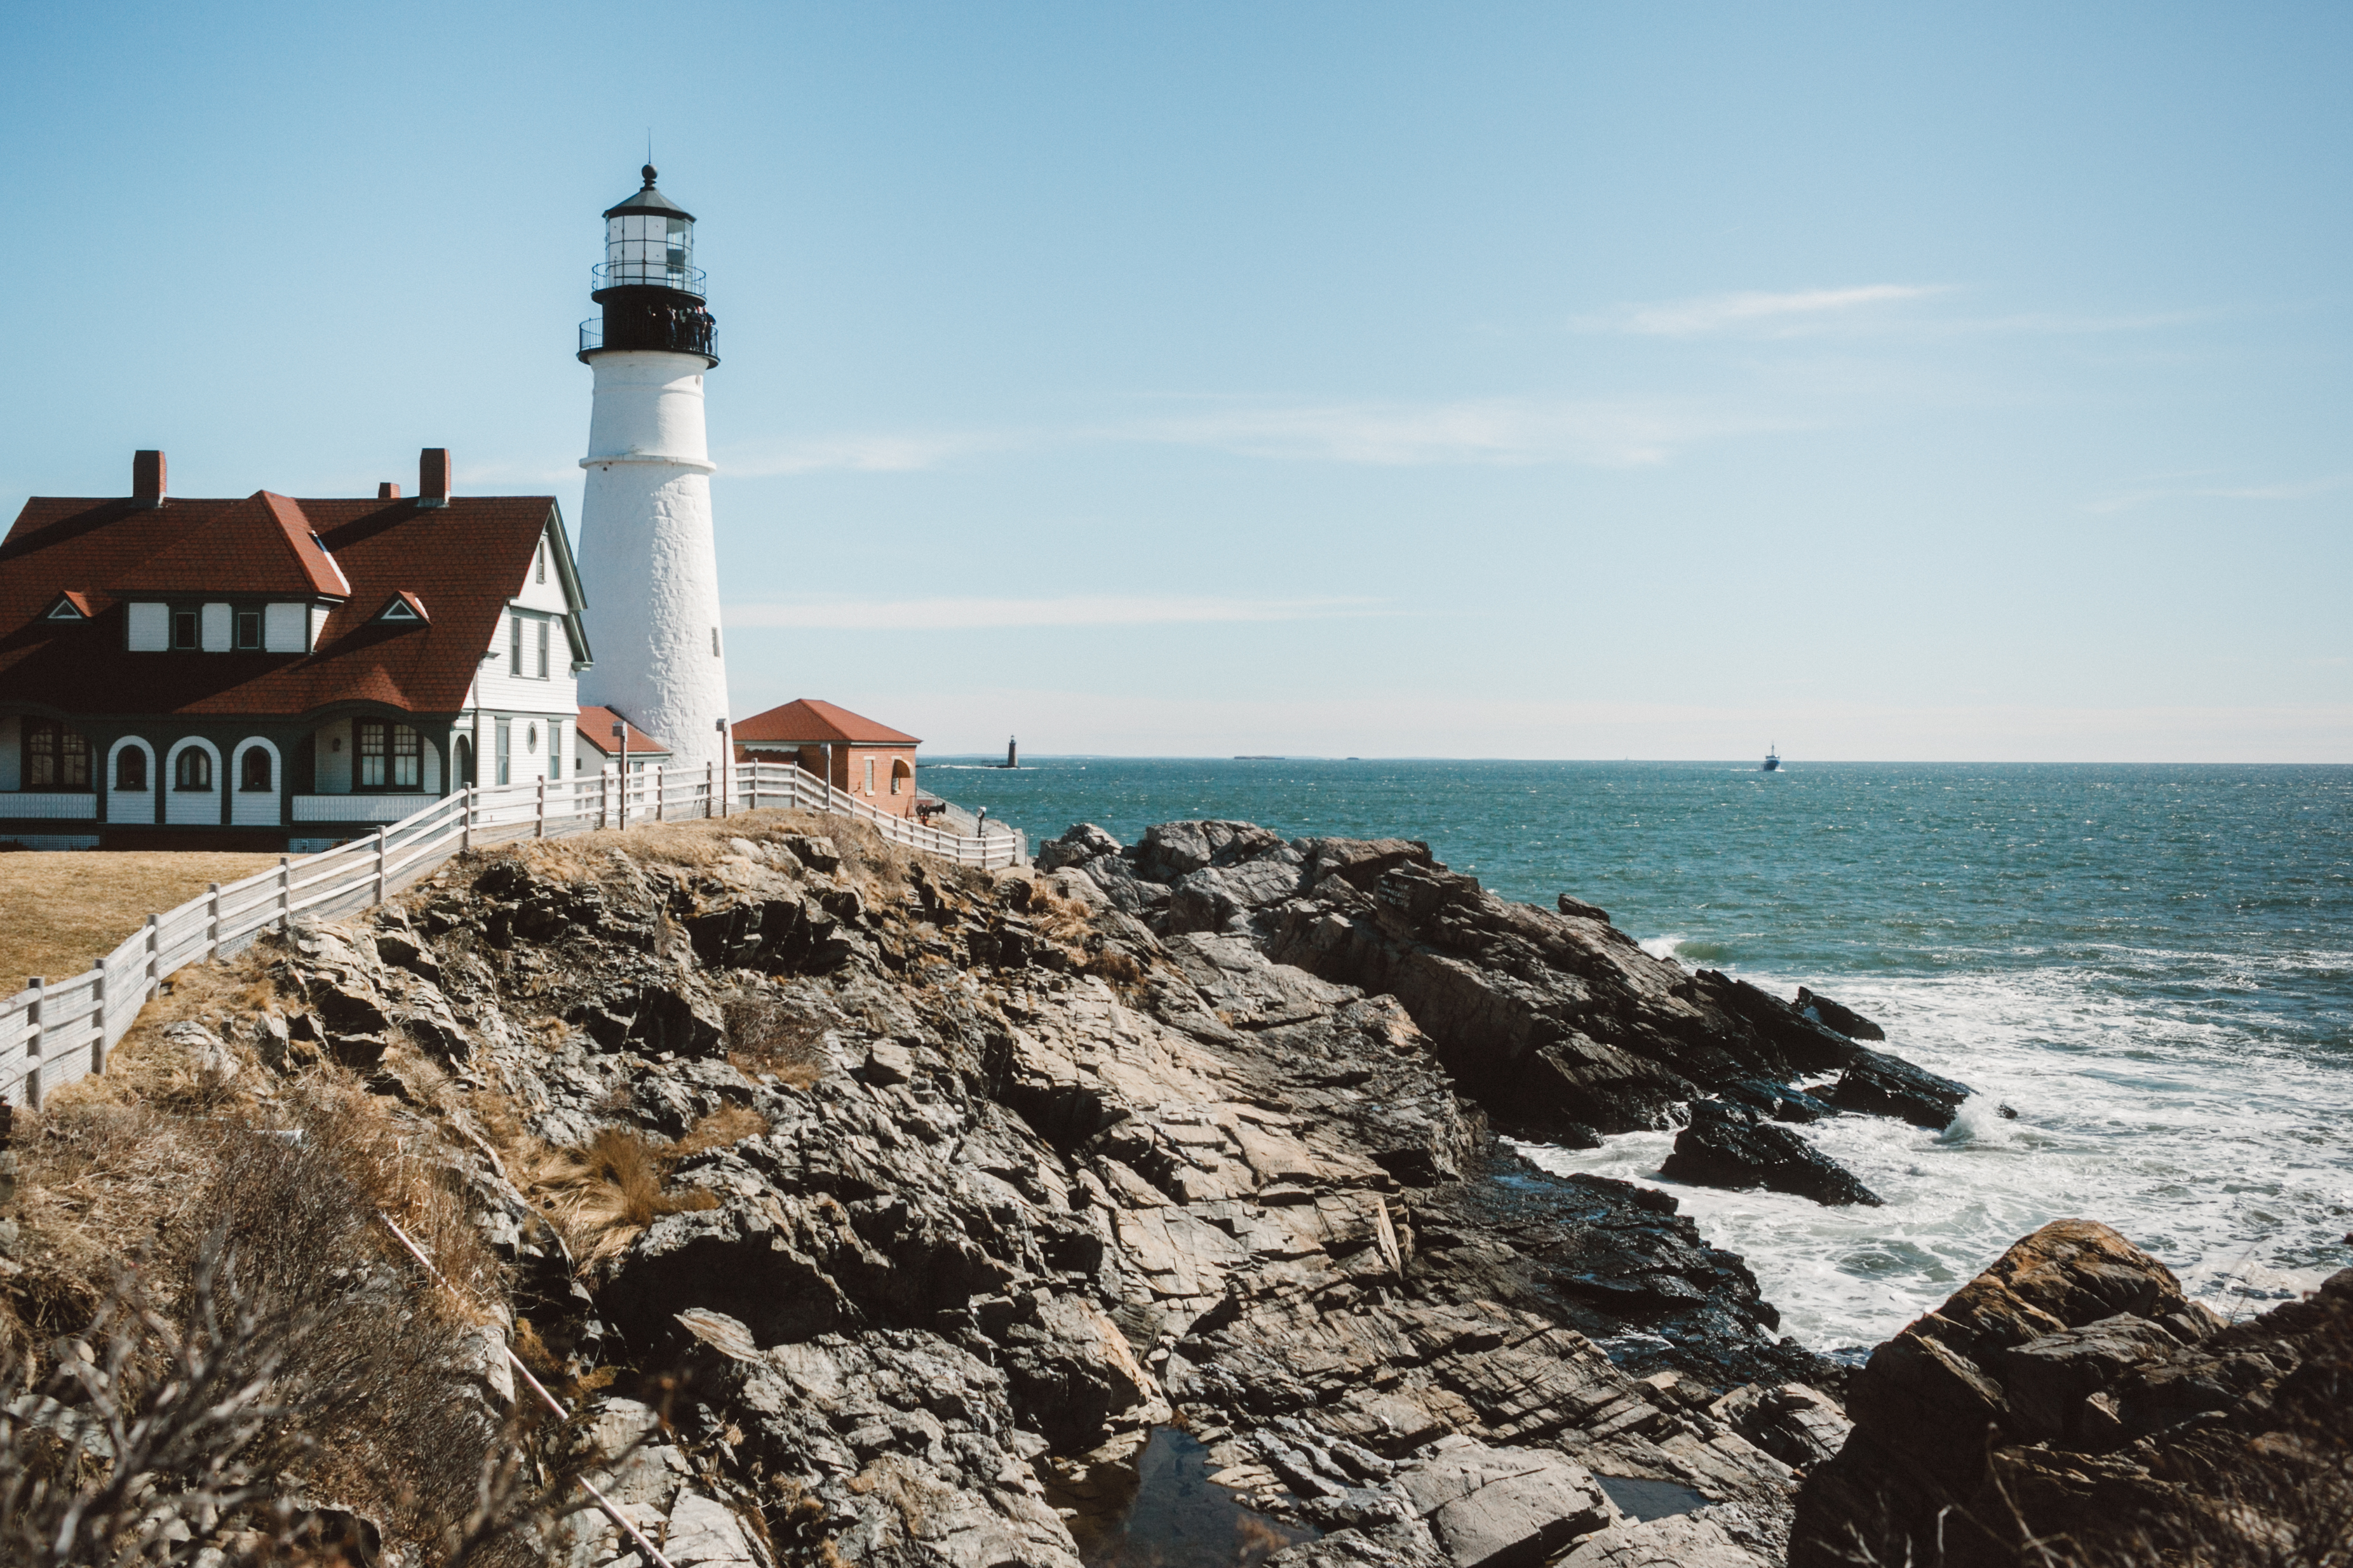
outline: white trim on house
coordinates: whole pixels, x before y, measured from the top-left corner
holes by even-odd
[[[283,762],[276,744],[263,737],[248,737],[232,748],[232,777],[226,784],[230,792],[230,819],[233,826],[276,826],[281,822],[280,802],[284,788]],[[248,791],[244,786],[245,754],[259,748],[269,756],[269,782],[267,791]]]
[[[104,763],[103,787],[106,798],[106,819],[110,824],[149,825],[156,821],[156,803],[160,774],[157,757],[153,744],[140,736],[127,736],[118,739],[108,751]],[[122,790],[116,787],[120,757],[126,750],[137,751],[144,754],[147,788],[141,790]]]
[[[216,743],[201,737],[185,737],[173,744],[166,754],[164,774],[158,782],[164,797],[164,820],[167,825],[216,826],[222,825],[221,793],[224,781],[221,754]],[[184,790],[176,787],[178,761],[182,753],[193,748],[203,751],[211,762],[209,790]]]

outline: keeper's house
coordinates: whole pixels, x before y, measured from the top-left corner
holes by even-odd
[[[575,678],[590,661],[575,567],[553,497],[454,497],[446,449],[425,450],[416,498],[387,483],[375,499],[293,500],[267,491],[227,500],[168,497],[163,453],[139,452],[128,499],[32,498],[0,546],[0,839],[39,848],[213,847],[306,852],[368,833],[464,784],[564,777],[578,716]]]

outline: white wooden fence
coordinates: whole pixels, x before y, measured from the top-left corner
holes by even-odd
[[[612,772],[565,781],[473,787],[442,797],[373,835],[317,855],[281,858],[277,868],[211,889],[164,914],[150,914],[145,925],[84,973],[54,984],[38,980],[0,1004],[0,1099],[37,1107],[43,1094],[104,1067],[105,1058],[164,981],[184,965],[238,952],[261,931],[303,919],[331,919],[366,909],[427,875],[458,852],[522,838],[559,837],[602,828],[722,815],[720,769],[651,769],[625,776]],[[855,816],[901,846],[985,869],[1015,864],[1026,857],[1024,838],[1013,829],[979,837],[956,836],[884,812],[789,763],[730,764],[725,767],[724,806],[733,809],[796,808]]]

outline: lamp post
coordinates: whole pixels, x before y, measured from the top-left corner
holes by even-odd
[[[619,826],[626,827],[628,821],[628,742],[626,722],[616,721],[611,726],[611,734],[619,742],[618,755]]]
[[[732,796],[729,792],[729,767],[732,762],[732,745],[729,739],[729,722],[723,715],[715,721],[715,729],[720,738],[719,775],[720,792],[718,816],[724,816],[732,814]]]

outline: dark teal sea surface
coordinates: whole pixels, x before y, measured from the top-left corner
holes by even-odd
[[[1799,1336],[1827,1348],[1883,1339],[2043,1220],[2074,1214],[2107,1221],[2169,1262],[2226,1313],[2293,1292],[2353,1258],[2353,767],[1792,763],[1769,775],[1754,764],[1039,758],[1013,772],[925,757],[924,787],[1044,839],[1087,820],[1130,842],[1150,823],[1191,816],[1254,820],[1285,833],[1415,837],[1502,895],[1550,906],[1560,890],[1602,906],[1651,951],[1788,991],[1806,984],[1881,1019],[1895,1048],[1982,1091],[1946,1134],[1847,1117],[1811,1131],[1889,1200],[1887,1209],[1846,1213],[1778,1195],[1673,1188],[1715,1241],[1746,1256]],[[1656,1184],[1671,1129],[1615,1138],[1600,1152],[1529,1151],[1544,1163]]]

